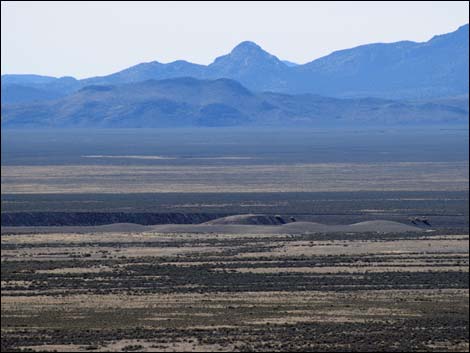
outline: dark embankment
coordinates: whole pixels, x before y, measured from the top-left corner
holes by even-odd
[[[233,224],[244,225],[281,225],[293,220],[283,217],[279,215],[257,214],[244,214],[240,215],[236,215],[219,218],[209,221],[204,224],[211,225],[229,225]]]
[[[11,213],[1,213],[1,224],[3,227],[12,226],[92,226],[119,223],[131,223],[143,225],[170,224],[196,224],[206,222],[221,217],[225,216],[225,214],[193,213],[136,213],[114,212],[98,213],[100,212],[15,212]]]

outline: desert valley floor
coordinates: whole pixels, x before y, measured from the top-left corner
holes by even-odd
[[[469,254],[468,131],[388,131],[337,133],[303,131],[262,132],[209,130],[204,133],[160,131],[37,132],[2,131],[1,258],[1,351],[469,351]]]

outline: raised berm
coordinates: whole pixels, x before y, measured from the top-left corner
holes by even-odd
[[[2,227],[2,234],[11,233],[45,233],[65,231],[75,233],[102,232],[119,232],[123,233],[136,232],[179,233],[201,233],[224,234],[294,234],[317,233],[331,233],[335,232],[354,233],[374,232],[385,233],[420,232],[429,230],[393,221],[381,220],[368,221],[346,225],[329,225],[311,222],[297,222],[294,218],[274,215],[251,214],[224,217],[198,224],[175,224],[143,225],[128,223],[118,223],[106,225],[90,226],[28,227]]]
[[[238,215],[230,216],[219,218],[203,223],[203,224],[208,225],[228,225],[232,224],[243,225],[281,225],[289,222],[282,217],[277,215],[276,216],[261,214],[246,214],[242,215]]]
[[[381,220],[368,221],[346,225],[329,225],[311,222],[298,222],[293,218],[289,217],[258,214],[248,214],[244,215],[237,215],[219,218],[199,224],[193,225],[158,225],[150,227],[155,231],[174,233],[184,233],[184,232],[232,234],[293,234],[316,233],[347,232],[357,233],[360,232],[373,232],[394,233],[422,231],[424,230],[421,228],[393,221]]]

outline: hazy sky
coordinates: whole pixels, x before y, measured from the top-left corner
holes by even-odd
[[[111,73],[141,62],[152,61],[168,62],[180,59],[208,65],[216,57],[227,53],[238,43],[245,40],[254,41],[266,50],[282,59],[304,63],[337,50],[373,42],[390,42],[402,40],[426,41],[434,35],[453,31],[468,21],[469,6],[467,1],[454,2],[215,2],[30,2],[1,1],[1,73],[32,73],[56,76],[70,75],[80,78]]]

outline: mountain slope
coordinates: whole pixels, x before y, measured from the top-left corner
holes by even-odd
[[[267,91],[272,90],[272,87],[277,86],[282,82],[288,78],[289,71],[289,67],[276,57],[263,50],[260,46],[252,42],[247,41],[241,43],[234,48],[229,54],[216,58],[214,62],[207,67],[206,73],[206,77],[214,79],[219,78],[228,78],[236,80],[253,90],[258,91]]]
[[[17,84],[11,83],[13,84],[6,84],[2,85],[1,94],[1,102],[20,103],[38,101],[43,101],[55,99],[62,97],[63,95],[55,92],[51,90],[38,88]]]
[[[191,63],[181,60],[165,64],[155,61],[148,63],[142,63],[129,68],[107,76],[89,78],[80,81],[80,85],[81,87],[89,85],[100,84],[115,84],[124,83],[139,82],[153,79],[158,80],[180,77],[186,77],[203,78],[205,66]]]
[[[469,87],[468,75],[469,71],[469,28],[466,24],[453,33],[433,37],[430,41],[422,43],[408,42],[400,42],[388,44],[372,44],[335,52],[327,56],[294,68],[297,74],[295,87],[291,87],[291,92],[318,91],[325,95],[340,96],[367,96],[401,98],[415,98],[451,96],[468,93]]]
[[[72,77],[65,77],[57,78],[48,76],[30,75],[2,75],[1,80],[1,98],[2,104],[8,104],[24,102],[42,101],[56,99],[65,96],[78,90],[82,85],[79,80]]]
[[[88,86],[69,96],[53,101],[6,105],[2,106],[2,127],[173,127],[196,126],[333,126],[363,126],[409,124],[468,124],[468,98],[466,107],[457,99],[447,104],[443,102],[407,102],[369,98],[361,99],[345,99],[327,98],[310,94],[296,95],[273,93],[253,93],[237,82],[229,79],[199,80],[192,78],[178,78],[158,81],[153,80],[114,86],[104,86],[96,85]]]
[[[2,85],[6,84],[27,85],[44,84],[50,83],[57,80],[57,78],[50,76],[32,75],[28,74],[22,75],[6,74],[1,76]]]

